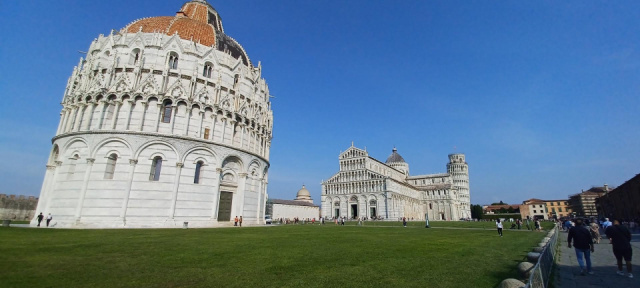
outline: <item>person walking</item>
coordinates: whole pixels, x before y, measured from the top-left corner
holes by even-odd
[[[44,214],[43,216],[42,212],[37,216],[37,220],[38,222],[37,227],[40,227],[40,225],[43,219],[44,219]]]
[[[244,217],[240,216],[239,221],[239,226],[242,227],[243,218]]]
[[[583,275],[585,274],[585,264],[583,261],[583,255],[586,262],[586,272],[589,274],[594,274],[592,270],[590,254],[592,252],[594,252],[594,246],[591,235],[590,231],[583,225],[582,219],[575,219],[575,226],[570,229],[568,233],[568,238],[567,240],[569,249],[572,248],[572,240],[574,245],[577,260],[579,265],[581,269],[580,274]]]
[[[598,223],[594,222],[593,221],[590,225],[590,232],[595,243],[598,244],[600,243],[600,236],[599,227]]]
[[[406,228],[407,226],[407,222],[406,217],[403,217],[402,219],[403,223],[403,227],[405,227]]]
[[[610,226],[604,231],[609,239],[613,249],[613,253],[616,258],[617,262],[618,269],[617,274],[623,276],[625,275],[623,271],[622,264],[623,257],[626,263],[627,271],[627,276],[633,279],[631,257],[632,259],[632,248],[630,244],[631,239],[631,235],[629,230],[624,225],[620,225],[620,221],[616,219],[613,222],[612,226]]]
[[[521,222],[522,224],[521,219],[518,219],[516,220],[517,228],[519,231],[521,228]]]
[[[503,235],[503,225],[500,219],[497,219],[496,224],[498,233],[501,238]]]
[[[239,222],[238,216],[235,216],[234,222],[234,226],[238,226],[238,220]]]
[[[49,227],[49,225],[52,219],[52,217],[51,213],[49,213],[46,218],[46,226]]]
[[[607,228],[611,226],[612,226],[612,222],[608,219],[610,218],[605,218],[605,220],[602,224],[602,227],[605,232]]]

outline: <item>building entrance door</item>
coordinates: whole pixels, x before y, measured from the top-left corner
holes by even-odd
[[[230,221],[233,193],[229,192],[221,192],[220,194],[219,205],[218,217],[217,218],[219,222],[226,221]]]
[[[358,205],[356,204],[352,204],[351,206],[351,210],[352,214],[351,212],[352,219],[354,219],[358,217]]]
[[[376,208],[374,207],[370,207],[370,218],[374,219],[375,217],[376,219]]]

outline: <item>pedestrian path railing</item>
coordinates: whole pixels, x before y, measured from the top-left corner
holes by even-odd
[[[557,246],[558,242],[559,232],[557,227],[554,227],[555,231],[548,242],[544,247],[536,264],[531,270],[529,280],[525,287],[526,288],[547,288],[553,267],[554,267],[555,259],[557,252]]]

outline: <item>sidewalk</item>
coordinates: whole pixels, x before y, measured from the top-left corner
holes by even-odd
[[[600,287],[623,288],[640,288],[640,233],[632,234],[632,239],[631,243],[633,251],[632,261],[634,278],[631,279],[626,276],[621,276],[616,274],[617,268],[616,260],[613,254],[611,245],[605,235],[599,244],[595,244],[595,252],[591,254],[592,268],[595,275],[580,275],[580,268],[576,260],[575,249],[567,247],[567,232],[559,232],[559,252],[557,259],[554,280],[554,284],[555,288],[593,288]],[[623,260],[623,270],[626,274],[626,265]]]

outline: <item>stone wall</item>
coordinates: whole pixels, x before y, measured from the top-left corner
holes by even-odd
[[[26,221],[30,220],[35,216],[37,203],[39,199],[33,196],[16,195],[12,195],[0,194],[0,219],[8,219],[16,221]]]

